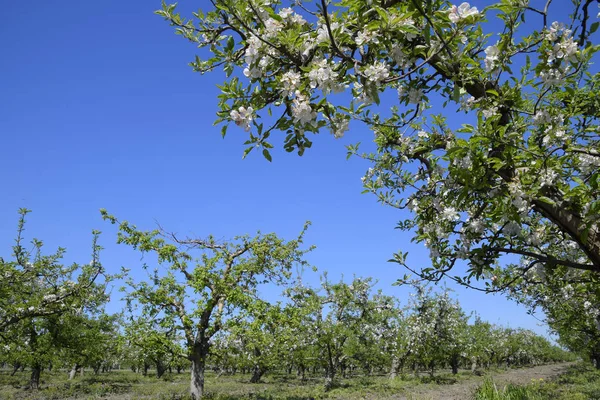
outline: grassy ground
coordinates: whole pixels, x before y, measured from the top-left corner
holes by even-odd
[[[219,400],[247,399],[260,400],[350,399],[411,398],[410,393],[412,388],[416,387],[433,389],[442,385],[448,385],[472,379],[472,375],[466,371],[454,376],[448,373],[438,373],[434,379],[427,377],[416,378],[411,375],[398,378],[392,382],[385,376],[356,377],[341,380],[340,385],[325,393],[322,378],[309,378],[304,383],[293,375],[275,374],[267,375],[260,384],[249,384],[250,375],[218,376],[208,372],[206,383],[207,399]],[[159,399],[164,400],[187,399],[189,374],[167,374],[160,380],[153,377],[145,377],[129,371],[114,371],[96,376],[91,373],[68,381],[66,371],[42,372],[41,389],[35,393],[24,389],[29,377],[28,371],[16,373],[12,378],[7,371],[0,371],[0,399],[14,400],[69,399],[108,399],[112,400]]]
[[[365,399],[384,399],[411,400],[434,399],[523,400],[567,400],[600,399],[600,371],[578,364],[569,368],[566,374],[552,380],[538,379],[525,385],[504,385],[497,383],[508,376],[519,376],[519,382],[530,382],[529,377],[533,376],[544,368],[509,371],[496,371],[487,378],[477,377],[466,371],[454,376],[448,373],[438,373],[434,381],[425,376],[418,378],[410,375],[391,381],[385,376],[357,377],[342,380],[339,386],[327,392],[323,391],[323,378],[312,378],[303,383],[293,375],[275,374],[267,375],[260,384],[249,384],[249,375],[219,376],[209,372],[206,383],[207,399],[218,400],[250,399],[254,400]],[[153,377],[145,377],[130,371],[114,371],[96,376],[91,373],[68,380],[66,371],[42,372],[42,389],[36,392],[27,391],[23,388],[30,374],[26,371],[11,377],[8,371],[0,371],[0,400],[82,399],[131,400],[135,399],[182,400],[187,399],[189,374],[168,374],[160,380]],[[473,398],[475,389],[479,384],[479,389]]]
[[[565,373],[551,380],[539,380],[533,381],[527,385],[511,385],[501,386],[494,383],[491,379],[487,379],[479,388],[475,394],[475,400],[600,400],[600,372],[588,364],[579,363],[569,367]]]

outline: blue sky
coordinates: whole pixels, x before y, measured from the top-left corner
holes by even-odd
[[[195,55],[195,47],[174,34],[166,22],[153,14],[160,1],[136,0],[126,1],[107,0],[100,2],[2,2],[6,15],[0,27],[0,46],[5,54],[0,61],[0,131],[3,147],[0,165],[3,193],[0,199],[0,240],[5,258],[14,237],[18,207],[32,208],[26,234],[43,239],[50,250],[62,245],[68,249],[66,261],[89,262],[92,228],[104,232],[99,242],[106,248],[101,258],[105,266],[115,272],[122,266],[130,268],[135,277],[142,278],[140,255],[115,244],[116,230],[100,218],[100,207],[143,228],[153,229],[156,221],[169,230],[185,235],[204,237],[210,234],[225,238],[258,231],[275,232],[289,239],[299,232],[305,220],[313,222],[306,241],[318,247],[308,259],[335,282],[340,276],[371,276],[379,281],[378,287],[407,303],[407,290],[390,285],[406,271],[387,261],[396,250],[410,251],[411,265],[428,266],[427,249],[410,243],[410,234],[393,228],[404,215],[378,204],[373,196],[361,194],[361,177],[370,165],[358,159],[346,160],[345,144],[371,141],[371,133],[363,128],[351,130],[343,140],[336,140],[327,132],[315,138],[315,146],[301,158],[275,148],[273,164],[254,153],[245,160],[241,159],[246,133],[233,125],[224,141],[214,126],[220,74],[203,76],[193,73],[187,64]],[[546,330],[522,308],[503,298],[459,289],[455,293],[466,311],[476,311],[486,320],[504,325],[527,327],[543,334]],[[306,281],[318,283],[316,275],[307,274]],[[180,2],[184,8],[197,3],[188,0]]]

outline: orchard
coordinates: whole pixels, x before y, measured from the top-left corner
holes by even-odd
[[[20,209],[14,243],[0,261],[0,395],[11,386],[28,390],[9,398],[77,397],[78,382],[91,374],[100,396],[124,393],[138,384],[135,395],[159,398],[214,398],[243,381],[244,390],[233,397],[308,398],[367,396],[360,388],[381,385],[376,395],[406,394],[422,383],[454,383],[511,368],[533,367],[581,359],[600,370],[600,106],[598,65],[600,4],[597,0],[507,0],[453,3],[447,0],[212,0],[194,13],[180,12],[179,5],[164,3],[157,13],[188,43],[192,71],[225,78],[218,88],[216,123],[223,137],[244,135],[243,157],[264,157],[264,168],[277,168],[281,149],[302,156],[323,142],[318,133],[353,142],[346,146],[348,158],[361,158],[368,166],[362,178],[362,188],[385,207],[397,210],[397,226],[428,251],[427,263],[415,261],[405,249],[384,256],[397,266],[397,285],[411,286],[409,298],[395,298],[376,288],[380,283],[370,277],[332,278],[327,265],[311,266],[307,222],[291,240],[274,233],[231,236],[182,236],[159,227],[146,231],[101,210],[107,228],[116,227],[116,241],[146,257],[141,265],[125,265],[120,274],[108,273],[101,261],[100,231],[91,231],[90,262],[66,264],[64,247],[48,252],[42,241],[25,235],[27,208]],[[446,284],[513,299],[532,313],[541,311],[557,343],[526,329],[497,325],[465,311]],[[123,312],[109,313],[115,284],[122,286]],[[301,393],[260,391],[265,382],[296,388]],[[301,271],[320,269],[320,284],[304,284]],[[552,384],[536,382],[522,389],[541,396]],[[588,374],[587,382],[600,382],[598,372],[574,369],[567,374]],[[265,286],[280,294],[275,302],[262,294]],[[177,384],[177,395],[161,382]],[[486,383],[474,395],[484,398]]]

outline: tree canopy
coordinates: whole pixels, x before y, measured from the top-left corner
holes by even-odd
[[[429,247],[432,267],[412,268],[401,250],[393,259],[424,279],[436,281],[446,276],[462,284],[486,290],[503,290],[534,268],[572,270],[574,274],[597,277],[600,270],[599,183],[600,150],[598,145],[600,108],[597,94],[600,77],[593,64],[596,59],[597,2],[593,0],[531,4],[526,0],[502,0],[481,10],[465,2],[458,5],[445,0],[238,1],[214,0],[209,10],[196,12],[189,19],[177,13],[176,6],[164,3],[158,13],[176,27],[176,32],[203,49],[190,66],[202,74],[223,68],[229,79],[220,86],[218,123],[222,123],[224,136],[231,121],[249,133],[244,156],[257,147],[269,161],[276,131],[284,132],[283,149],[302,155],[312,144],[312,134],[327,128],[338,138],[353,124],[360,123],[372,129],[377,150],[363,154],[357,145],[348,146],[348,154],[362,156],[373,163],[363,179],[365,190],[374,193],[382,203],[413,213],[398,226],[414,233],[414,240]],[[506,254],[520,256],[524,263],[512,266],[510,278],[499,280],[496,269]],[[454,267],[462,262],[469,265],[465,273]]]

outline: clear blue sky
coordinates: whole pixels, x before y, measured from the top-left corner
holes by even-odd
[[[315,139],[315,146],[301,158],[276,149],[273,164],[256,154],[241,160],[246,133],[233,125],[224,141],[213,124],[221,75],[203,76],[193,73],[187,64],[196,52],[194,46],[173,34],[171,27],[152,12],[160,6],[160,0],[31,2],[0,1],[5,16],[0,27],[0,134],[2,138],[0,216],[1,255],[8,256],[16,228],[18,207],[32,208],[27,233],[44,240],[49,249],[68,247],[67,261],[89,262],[92,229],[102,230],[103,264],[114,272],[124,265],[141,278],[140,255],[115,244],[115,228],[100,219],[100,207],[119,217],[151,230],[157,220],[167,229],[185,235],[228,237],[245,233],[274,231],[289,239],[299,232],[305,219],[313,222],[306,241],[319,247],[310,256],[310,261],[336,281],[342,274],[349,280],[353,275],[374,277],[385,292],[398,295],[405,305],[407,291],[390,285],[406,271],[385,261],[397,250],[410,251],[409,260],[413,265],[428,266],[427,249],[410,243],[410,234],[393,229],[404,215],[378,204],[373,196],[361,194],[361,177],[369,165],[357,159],[346,161],[344,144],[371,140],[371,133],[363,128],[353,130],[340,142],[325,132]],[[527,327],[543,334],[546,329],[520,307],[500,297],[462,290],[455,292],[466,311],[476,311],[486,320],[504,325]],[[187,8],[199,3],[187,0],[180,3]],[[311,283],[319,282],[315,276],[306,276]]]

